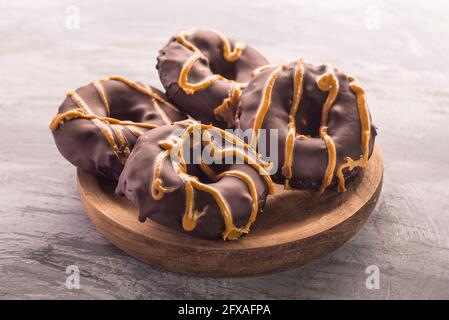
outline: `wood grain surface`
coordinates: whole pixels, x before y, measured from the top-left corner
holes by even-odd
[[[185,1],[105,1],[69,0],[14,1],[0,0],[0,136],[2,140],[0,161],[0,298],[82,298],[153,299],[162,298],[337,299],[449,298],[449,155],[448,138],[449,128],[448,43],[449,25],[447,17],[449,5],[448,1],[302,1],[298,0],[258,1]],[[307,61],[332,63],[357,76],[366,88],[371,112],[379,130],[378,141],[383,150],[385,168],[383,189],[378,205],[366,224],[353,239],[330,255],[302,267],[281,273],[249,278],[222,279],[200,278],[176,274],[151,267],[125,254],[107,240],[84,214],[76,187],[75,169],[58,153],[48,128],[49,122],[67,92],[102,76],[120,74],[136,80],[141,79],[160,87],[155,68],[157,52],[175,32],[192,26],[211,27],[257,47],[274,63],[295,59],[300,55]],[[68,265],[77,265],[81,271],[80,290],[70,290],[65,287]],[[380,272],[380,289],[371,291],[366,286],[366,267],[376,265]],[[71,4],[80,9],[80,29],[66,29],[66,9]]]
[[[260,275],[285,270],[305,264],[329,253],[341,246],[356,234],[367,220],[375,207],[382,187],[383,165],[380,149],[376,146],[368,165],[357,177],[347,182],[347,192],[340,194],[331,190],[322,194],[304,191],[284,191],[282,185],[277,185],[274,194],[269,196],[263,213],[259,215],[248,236],[242,237],[239,241],[203,240],[161,225],[151,220],[139,223],[137,208],[124,198],[115,195],[116,182],[98,178],[81,170],[77,170],[78,189],[86,212],[92,221],[105,236],[120,248],[132,256],[150,264],[171,271],[201,276],[224,277],[238,277]]]

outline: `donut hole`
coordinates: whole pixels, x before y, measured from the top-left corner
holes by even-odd
[[[194,176],[201,182],[205,184],[210,184],[218,181],[211,179],[201,167],[198,161],[192,161],[193,157],[192,148],[188,153],[184,152],[184,158],[188,164],[186,166],[187,170],[187,174]],[[222,162],[216,160],[212,163],[206,161],[206,166],[213,172],[218,175],[219,174],[230,169],[231,166],[236,163],[235,157],[231,156],[227,156],[220,161]]]
[[[210,61],[210,68],[213,74],[218,74],[229,80],[237,81],[237,75],[236,62],[227,62],[222,59],[217,60],[219,61]]]
[[[209,184],[213,182],[200,168],[198,164],[187,164],[187,174],[191,176],[197,177],[200,182],[205,184]]]
[[[308,94],[314,89],[315,84],[313,82],[312,85],[308,84],[304,86],[304,93],[301,99],[301,105],[296,115],[296,126],[297,134],[306,136],[314,138],[318,138],[320,135],[320,129],[322,113],[322,107],[316,107],[321,106],[325,103],[326,96],[325,94],[315,95]]]
[[[296,121],[296,130],[298,135],[302,135],[307,136],[313,138],[318,138],[320,135],[320,131],[321,113],[320,111],[318,115],[300,115]]]
[[[216,74],[221,76],[229,80],[236,81],[237,79],[237,62],[229,62],[225,60],[219,56],[212,56],[209,54],[205,53],[205,56],[196,63],[200,63],[202,68],[205,68],[209,70],[211,74]],[[200,81],[203,73],[197,74],[198,79],[196,79],[195,70],[192,70],[189,76],[189,80],[196,81]]]
[[[206,62],[205,60],[207,66],[213,74],[218,74],[222,76],[227,79],[236,81],[237,77],[237,61],[232,62],[228,61],[223,58],[223,46],[221,40],[217,41],[211,41],[210,37],[219,37],[215,34],[212,34],[208,31],[199,30],[194,37],[187,38],[204,54]],[[233,41],[230,41],[230,48],[232,52],[235,47]]]
[[[110,105],[110,113],[109,117],[122,120],[122,121],[143,122],[156,122],[160,117],[156,110],[154,110],[153,105],[154,101],[146,95],[137,91],[121,81],[112,80],[102,83],[108,93],[110,101],[114,101],[114,103]]]
[[[147,122],[158,119],[159,115],[155,112],[149,109],[148,105],[141,104],[137,104],[127,108],[112,108],[111,111],[110,117],[122,120],[122,121],[143,122]]]

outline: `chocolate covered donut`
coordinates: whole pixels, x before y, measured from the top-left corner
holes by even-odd
[[[162,92],[141,82],[134,82],[119,76],[112,77],[95,81],[88,85],[67,93],[67,97],[60,107],[58,113],[51,122],[50,127],[59,150],[66,159],[79,168],[110,179],[118,179],[125,163],[138,137],[150,129],[188,118],[185,114],[177,109],[173,104],[169,103]]]
[[[276,182],[285,184],[286,188],[315,189],[322,192],[327,188],[338,183],[338,191],[345,191],[345,180],[354,174],[360,168],[365,167],[372,152],[377,129],[371,121],[364,90],[357,79],[330,65],[322,65],[316,66],[305,63],[301,60],[286,63],[276,67],[264,68],[249,84],[242,94],[237,127],[244,130],[252,129],[249,145],[256,147],[260,129],[278,129],[278,149],[279,168],[273,178]]]
[[[268,63],[265,57],[254,49],[239,42],[231,40],[217,31],[211,30],[195,30],[187,32],[182,32],[173,37],[159,53],[157,67],[161,81],[168,95],[182,110],[203,123],[211,123],[221,128],[234,126],[236,109],[242,89],[251,78],[253,70]]]
[[[118,183],[116,193],[126,197],[136,204],[139,210],[139,220],[143,222],[148,218],[177,230],[187,232],[195,236],[210,239],[220,238],[234,240],[247,233],[258,214],[263,208],[267,194],[273,190],[273,183],[264,168],[268,165],[260,160],[255,152],[235,136],[218,128],[191,120],[186,120],[177,123],[156,128],[141,136],[126,164]],[[201,153],[195,154],[198,147],[207,148],[215,161],[208,164]],[[195,133],[204,139],[195,140]],[[227,160],[239,159],[242,161],[222,161]],[[227,143],[220,146],[219,140]]]

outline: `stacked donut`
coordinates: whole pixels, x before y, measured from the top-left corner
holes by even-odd
[[[58,149],[65,158],[79,168],[109,179],[118,180],[116,193],[129,199],[138,206],[140,222],[150,219],[174,229],[207,239],[235,240],[248,233],[258,214],[262,212],[268,194],[273,193],[273,181],[284,185],[286,189],[306,189],[321,192],[335,187],[340,193],[346,190],[346,181],[366,166],[373,150],[376,129],[369,113],[364,90],[356,78],[331,65],[316,66],[305,63],[301,59],[276,66],[270,65],[265,57],[252,47],[228,38],[218,31],[195,29],[175,35],[159,53],[157,67],[165,93],[143,82],[135,82],[119,76],[97,80],[75,91],[70,91],[50,124]],[[278,164],[268,163],[259,152],[267,149],[269,143],[274,145]],[[260,139],[263,130],[277,130],[276,141]],[[226,130],[231,128],[250,133],[241,137]],[[210,159],[204,159],[204,153],[196,150],[207,150]]]

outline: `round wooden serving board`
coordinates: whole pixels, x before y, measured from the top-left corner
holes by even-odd
[[[303,191],[283,191],[281,185],[276,189],[276,193],[269,197],[264,212],[259,215],[249,234],[237,241],[205,240],[195,238],[160,225],[150,220],[140,224],[137,218],[137,210],[129,201],[114,194],[115,185],[78,169],[77,176],[80,196],[87,214],[97,227],[110,241],[129,254],[145,262],[176,272],[195,274],[203,276],[235,277],[261,274],[283,270],[304,264],[334,250],[353,237],[366,221],[376,204],[381,190],[383,173],[383,164],[380,149],[376,146],[368,165],[359,175],[347,184],[348,191],[340,194],[332,190],[320,195]]]

